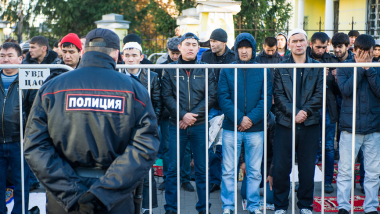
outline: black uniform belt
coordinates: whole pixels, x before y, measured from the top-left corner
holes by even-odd
[[[106,169],[98,169],[82,167],[76,167],[74,169],[77,175],[78,175],[82,177],[91,178],[99,178],[105,175]]]

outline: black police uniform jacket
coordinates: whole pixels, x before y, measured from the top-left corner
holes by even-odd
[[[67,211],[74,207],[82,195],[91,193],[102,202],[109,212],[117,203],[134,203],[125,199],[131,197],[131,193],[146,175],[151,167],[156,156],[159,145],[157,120],[147,91],[140,82],[115,70],[116,63],[109,55],[97,52],[91,51],[84,54],[81,65],[78,69],[62,74],[43,85],[39,90],[31,110],[26,130],[25,147],[25,157],[32,170],[48,192],[52,194],[57,201]],[[105,175],[89,184],[86,179],[77,175],[74,169],[79,166],[88,168],[101,169],[106,169]]]

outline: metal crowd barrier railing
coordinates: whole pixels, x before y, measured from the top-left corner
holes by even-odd
[[[234,166],[238,167],[237,158],[237,68],[264,68],[264,97],[267,97],[267,76],[268,68],[293,68],[293,82],[296,82],[296,72],[297,68],[323,68],[323,102],[321,107],[323,107],[322,118],[322,177],[322,203],[324,200],[325,149],[326,89],[326,68],[331,68],[354,67],[354,74],[357,74],[357,67],[380,67],[380,63],[327,63],[309,64],[305,64],[208,64],[182,65],[178,64],[174,65],[169,64],[143,65],[117,65],[117,69],[121,72],[122,69],[131,68],[144,68],[148,70],[148,91],[150,95],[150,69],[163,69],[167,68],[176,69],[177,94],[179,94],[179,69],[184,68],[204,68],[206,72],[205,77],[206,88],[205,89],[206,109],[208,109],[208,75],[209,69],[218,68],[234,68],[234,96],[234,124],[235,128],[234,132]],[[180,163],[179,150],[180,146],[179,141],[179,97],[177,96],[177,189],[178,193],[177,195],[178,213],[181,213],[180,198]],[[39,69],[48,68],[60,68],[72,70],[71,67],[64,65],[53,65],[49,64],[31,65],[0,65],[0,68]],[[267,99],[264,99],[264,179],[267,177],[267,127]],[[205,123],[206,135],[206,209],[206,213],[209,213],[209,205],[208,158],[208,122]],[[352,170],[351,213],[354,213],[353,205],[354,195],[354,184],[355,148],[355,132],[352,131]],[[294,170],[295,162],[295,117],[296,97],[293,95],[292,153],[292,167]],[[21,165],[21,176],[24,178],[23,149],[23,126],[20,122],[20,133]],[[152,214],[152,175],[150,170],[149,175],[149,206],[150,214]],[[295,173],[292,173],[292,213],[295,213]],[[235,209],[237,212],[237,172],[235,169],[235,181],[234,185],[235,193]],[[356,129],[356,105],[353,105],[353,117],[352,130]],[[263,212],[266,214],[267,210],[266,200],[267,190],[266,185],[263,185],[264,191],[264,207]],[[24,179],[22,181],[22,199],[24,205]],[[20,88],[19,98],[20,102],[20,108],[22,108],[22,104],[21,90],[26,88]],[[357,88],[357,75],[354,75],[354,85],[353,89]],[[356,97],[357,91],[353,90],[353,103],[356,103]],[[296,94],[296,84],[293,84],[293,94]],[[20,109],[20,121],[22,121],[22,109]],[[206,111],[206,121],[208,121],[208,111]],[[324,207],[322,204],[322,214],[324,214]],[[22,212],[25,214],[25,209],[23,205]],[[34,89],[38,89],[37,85]]]

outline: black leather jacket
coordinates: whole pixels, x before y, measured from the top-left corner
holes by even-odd
[[[5,93],[3,82],[0,74],[0,110],[1,114],[0,123],[0,127],[1,131],[0,136],[0,143],[5,143],[20,142],[20,117],[19,94],[19,82],[18,77],[12,82],[8,89],[7,96]],[[37,90],[22,90],[23,108],[23,127],[25,127],[27,119],[35,97]]]
[[[150,91],[151,100],[153,105],[154,111],[159,122],[163,111],[163,105],[161,97],[161,85],[160,80],[157,73],[150,71],[150,82],[151,86]],[[148,72],[146,69],[142,69],[140,75],[139,74],[139,79],[146,89],[148,89]]]
[[[185,114],[189,112],[196,114],[198,114],[197,120],[193,126],[205,124],[205,73],[205,69],[198,69],[191,69],[188,75],[185,69],[179,69],[179,101],[180,105],[179,114],[181,120]],[[164,104],[170,113],[170,125],[176,126],[177,111],[176,76],[176,69],[164,69],[164,73],[162,81],[162,96]],[[208,111],[213,107],[216,101],[216,96],[217,96],[215,75],[214,74],[213,69],[208,69]],[[182,59],[180,56],[179,60],[169,64],[182,64]],[[197,60],[195,64],[207,64]]]
[[[118,203],[128,203],[127,199],[131,197],[131,193],[147,174],[155,159],[159,145],[159,135],[156,117],[147,91],[141,83],[126,75],[115,71],[115,62],[109,55],[94,51],[84,53],[80,67],[78,69],[62,74],[43,85],[38,92],[32,108],[26,130],[25,141],[25,157],[30,167],[47,191],[51,193],[60,205],[68,212],[75,208],[79,199],[85,194],[93,194],[109,211]],[[99,178],[93,178],[89,183],[87,178],[79,176],[74,170],[78,167],[83,167],[90,170],[103,169],[106,173]]]
[[[305,126],[311,126],[309,125],[319,124],[320,119],[320,115],[319,110],[322,106],[323,80],[323,72],[322,68],[305,68],[304,73],[302,79],[302,88],[301,109],[296,108],[296,114],[301,110],[307,111],[308,116],[304,123]],[[274,98],[275,104],[277,108],[276,113],[276,122],[291,129],[292,125],[293,97],[293,68],[280,68],[274,70]],[[318,61],[314,60],[307,56],[307,63],[319,63]],[[280,63],[292,63],[292,57]]]
[[[51,50],[48,50],[48,51],[42,62],[40,64],[56,64],[60,59],[58,58],[58,54],[55,52]],[[25,59],[22,62],[22,64],[39,64],[37,59],[31,58],[30,53],[29,51],[26,55]]]

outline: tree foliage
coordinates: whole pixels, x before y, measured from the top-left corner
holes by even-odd
[[[292,10],[291,4],[286,2],[286,0],[242,0],[241,11],[234,17],[235,25],[235,29],[244,29],[240,32],[245,32],[245,30],[250,33],[254,36],[256,40],[258,45],[258,49],[261,49],[264,39],[269,36],[273,36],[277,33],[285,30],[287,26],[287,22],[291,16]],[[236,31],[237,35],[240,31]]]

